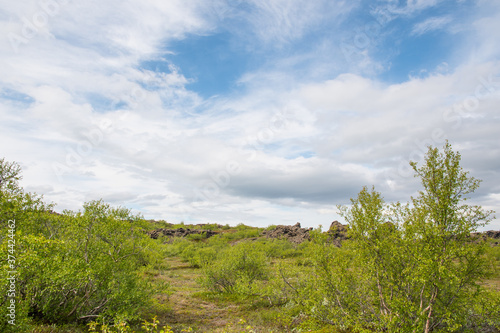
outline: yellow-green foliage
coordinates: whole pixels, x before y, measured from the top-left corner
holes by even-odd
[[[203,264],[203,269],[204,277],[201,282],[210,290],[214,292],[221,292],[232,293],[236,292],[243,293],[252,293],[255,280],[262,280],[267,278],[269,273],[268,266],[268,261],[264,253],[257,248],[253,248],[253,243],[243,242],[236,245],[227,247],[217,253],[216,259],[210,260]]]
[[[15,219],[18,227],[16,233],[16,326],[6,324],[7,284],[0,284],[0,332],[30,332],[34,318],[47,323],[79,323],[91,332],[139,332],[172,333],[181,328],[166,325],[173,316],[185,317],[186,321],[176,321],[180,327],[190,326],[205,332],[206,310],[226,315],[217,332],[492,332],[500,330],[500,247],[473,241],[469,235],[489,220],[490,214],[479,207],[465,205],[463,196],[475,190],[479,183],[459,167],[460,156],[446,144],[444,152],[430,148],[424,166],[414,168],[422,181],[423,191],[408,204],[385,204],[380,193],[364,188],[348,207],[340,207],[341,214],[349,224],[349,238],[338,247],[329,241],[327,234],[318,229],[311,231],[311,240],[298,245],[283,239],[258,238],[263,230],[241,224],[233,228],[209,224],[200,227],[221,232],[210,238],[195,234],[185,238],[151,240],[145,231],[158,227],[157,223],[146,221],[123,208],[114,208],[100,201],[86,202],[82,211],[53,214],[41,197],[25,193],[19,185],[20,171],[18,165],[0,160],[0,172],[3,180],[0,184],[0,225],[6,229],[9,220]],[[5,233],[0,238],[0,279],[5,280],[10,269],[8,260],[9,248]],[[161,316],[162,326],[156,316],[149,322],[139,318],[139,313]],[[201,299],[210,303],[195,311],[191,308]],[[174,308],[173,299],[179,302],[179,308]],[[191,328],[184,328],[179,332],[191,332]],[[190,227],[182,223],[172,227]],[[195,321],[190,320],[201,312]]]
[[[155,265],[159,262],[158,244],[148,237],[145,231],[145,221],[124,208],[113,208],[101,201],[93,201],[85,204],[81,212],[66,212],[61,215],[51,213],[52,205],[45,205],[41,198],[24,192],[18,185],[20,169],[0,159],[0,172],[3,179],[10,179],[10,182],[0,182],[0,223],[3,227],[9,222],[5,218],[15,221],[16,227],[14,238],[16,242],[14,263],[8,261],[8,243],[4,235],[0,236],[0,278],[4,280],[9,271],[15,271],[16,281],[16,325],[9,325],[4,314],[6,302],[11,300],[7,297],[6,284],[0,284],[0,331],[4,332],[20,330],[26,330],[32,318],[50,323],[81,322],[98,317],[111,319],[119,317],[125,320],[136,318],[138,309],[148,304],[154,290],[140,277],[140,270],[147,265]]]
[[[94,320],[88,324],[88,332],[105,333],[130,333],[134,332],[155,333],[175,333],[169,325],[160,326],[156,315],[151,322],[144,320],[141,326],[141,331],[133,330],[127,322],[119,320],[113,324],[100,324]],[[193,331],[191,327],[183,329],[179,332],[191,332]]]
[[[315,261],[318,291],[312,294],[314,302],[309,312],[324,321],[329,321],[346,328],[383,330],[403,332],[454,332],[461,328],[473,331],[491,328],[500,324],[500,317],[491,317],[499,313],[499,304],[490,292],[486,292],[479,283],[488,274],[487,263],[484,259],[485,248],[483,243],[475,243],[469,235],[488,222],[491,213],[477,207],[464,204],[465,196],[478,188],[479,182],[462,170],[459,164],[460,156],[447,143],[443,152],[430,147],[423,166],[412,164],[423,185],[423,191],[407,205],[386,205],[378,192],[364,188],[348,207],[340,207],[341,214],[349,224],[351,241],[345,242],[342,249],[319,245]]]
[[[254,244],[255,247],[264,252],[267,257],[274,258],[287,258],[296,257],[301,255],[300,251],[296,245],[285,239],[258,239]]]

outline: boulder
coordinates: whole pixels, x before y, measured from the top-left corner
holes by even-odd
[[[347,232],[347,225],[344,225],[339,222],[335,220],[331,224],[329,229],[327,232],[329,236],[328,238],[332,243],[338,247],[340,247],[342,242],[343,241],[347,239],[348,239]]]
[[[192,234],[205,234],[207,239],[208,238],[217,234],[219,234],[217,232],[210,230],[202,230],[185,228],[171,229],[160,228],[149,232],[150,237],[154,239],[158,239],[161,235],[168,237],[185,237]]]
[[[270,238],[287,239],[292,242],[298,244],[310,239],[309,232],[314,228],[302,228],[299,222],[292,226],[282,225],[278,225],[275,229],[271,230],[267,230],[262,233],[266,238]]]
[[[484,234],[489,238],[496,239],[500,239],[500,231],[496,231],[490,230],[483,233]]]

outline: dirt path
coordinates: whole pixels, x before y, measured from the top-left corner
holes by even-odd
[[[193,328],[193,332],[232,332],[235,325],[240,327],[243,322],[238,318],[239,306],[231,304],[228,305],[218,304],[203,299],[200,295],[204,290],[196,281],[201,275],[200,269],[193,268],[187,263],[181,261],[180,258],[166,258],[170,268],[158,277],[170,284],[172,292],[167,303],[170,310],[158,317],[161,325],[167,324],[173,327],[176,331],[190,327]]]

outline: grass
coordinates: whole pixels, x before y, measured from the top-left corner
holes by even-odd
[[[173,332],[212,332],[216,333],[251,332],[257,333],[300,332],[315,332],[319,333],[340,332],[331,327],[320,324],[302,314],[287,310],[285,302],[274,302],[256,294],[222,293],[209,292],[199,281],[203,276],[203,270],[195,265],[186,257],[181,256],[183,251],[195,243],[194,253],[206,246],[211,246],[220,251],[222,244],[230,244],[234,246],[245,239],[253,246],[258,246],[266,253],[271,271],[275,273],[284,272],[291,284],[300,283],[300,275],[309,274],[312,270],[310,261],[303,247],[290,244],[285,241],[271,241],[260,238],[254,239],[259,236],[262,230],[241,225],[232,229],[220,228],[216,225],[208,225],[205,227],[215,229],[222,234],[214,239],[178,239],[174,242],[163,239],[158,240],[165,248],[164,260],[155,267],[149,267],[142,272],[143,277],[159,288],[154,305],[142,311],[140,317],[150,323],[155,317],[159,327],[170,326]],[[489,288],[500,291],[500,246],[491,246],[486,254],[491,260],[493,276],[482,282]],[[88,332],[87,327],[73,325],[61,326],[39,325],[32,332],[45,333]],[[142,320],[130,323],[132,330],[141,331]],[[263,287],[271,281],[262,281]]]
[[[498,242],[498,239],[494,240],[488,240],[489,247],[487,251],[487,256],[491,261],[491,266],[492,276],[488,279],[484,281],[484,285],[490,288],[495,290],[500,291],[500,245],[496,245],[495,242]]]
[[[152,277],[153,282],[157,283],[166,282],[171,286],[171,295],[167,298],[157,300],[165,307],[144,314],[146,318],[156,316],[159,321],[159,326],[170,325],[175,332],[191,327],[195,332],[282,332],[272,323],[278,310],[270,308],[260,297],[244,297],[233,294],[217,294],[208,292],[196,282],[201,276],[201,269],[193,267],[178,257],[165,258],[165,264],[171,268],[167,271],[162,272]]]
[[[202,276],[202,270],[193,266],[184,259],[178,256],[164,258],[163,266],[170,268],[152,275],[153,283],[165,282],[171,286],[171,296],[159,300],[163,310],[157,309],[149,313],[149,318],[156,315],[161,325],[170,325],[176,333],[190,328],[195,332],[318,332],[340,332],[331,327],[319,324],[299,313],[295,315],[283,311],[283,307],[274,305],[262,297],[249,295],[216,293],[208,292],[197,282]],[[271,256],[271,267],[276,272],[281,265],[304,265],[308,258],[304,257],[300,248],[293,248],[277,242],[270,247],[270,255],[276,246],[276,253],[287,254],[280,256]],[[500,291],[500,247],[492,247],[488,254],[492,261],[494,275],[489,279],[482,282],[489,288]],[[232,244],[235,239],[244,239],[257,234],[258,230],[242,227],[223,231],[224,240]]]

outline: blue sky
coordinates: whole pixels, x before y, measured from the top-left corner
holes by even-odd
[[[227,32],[218,32],[214,34],[206,36],[191,36],[186,39],[168,45],[167,49],[174,53],[166,57],[166,61],[176,64],[184,75],[193,81],[186,86],[205,98],[209,98],[215,95],[226,94],[236,90],[237,82],[240,76],[253,67],[258,66],[257,59],[243,50],[232,41],[232,36]],[[161,70],[162,66],[161,62],[154,62],[148,65]]]
[[[57,209],[80,209],[85,201],[102,198],[114,205],[128,206],[150,218],[197,223],[208,222],[259,225],[300,223],[305,226],[327,226],[338,217],[336,204],[346,204],[365,186],[375,185],[388,201],[406,201],[420,188],[408,168],[409,160],[421,160],[427,145],[442,146],[445,138],[462,153],[464,167],[484,182],[471,201],[498,212],[500,205],[500,142],[498,108],[500,104],[500,4],[494,0],[460,1],[420,0],[407,1],[265,0],[167,0],[119,0],[77,2],[61,0],[12,2],[0,0],[0,61],[3,70],[0,80],[0,156],[22,164],[24,175],[23,186],[58,204]],[[500,229],[498,218],[488,228]]]
[[[274,70],[279,69],[283,60],[292,60],[289,70],[308,79],[325,79],[332,78],[344,72],[346,68],[355,68],[363,59],[371,59],[379,64],[380,68],[359,69],[353,71],[391,84],[405,82],[411,77],[427,76],[438,68],[446,69],[450,66],[458,65],[456,57],[460,47],[470,35],[471,31],[465,27],[473,18],[478,9],[472,1],[451,1],[437,2],[433,5],[422,5],[413,10],[408,10],[408,5],[404,3],[364,1],[359,3],[343,16],[330,21],[328,16],[313,24],[294,40],[276,41],[263,43],[252,36],[242,13],[233,18],[219,21],[220,26],[207,33],[189,35],[162,45],[164,53],[161,59],[145,61],[138,67],[158,72],[168,71],[168,64],[174,64],[189,81],[188,88],[204,98],[239,92],[242,88],[237,82],[247,72],[251,72],[263,68]],[[310,53],[323,45],[335,46],[345,55],[343,59],[328,58],[322,55],[318,57]],[[310,66],[316,66],[322,62],[326,65],[334,59],[338,65],[319,73],[311,70]],[[337,54],[339,50],[330,50]]]

